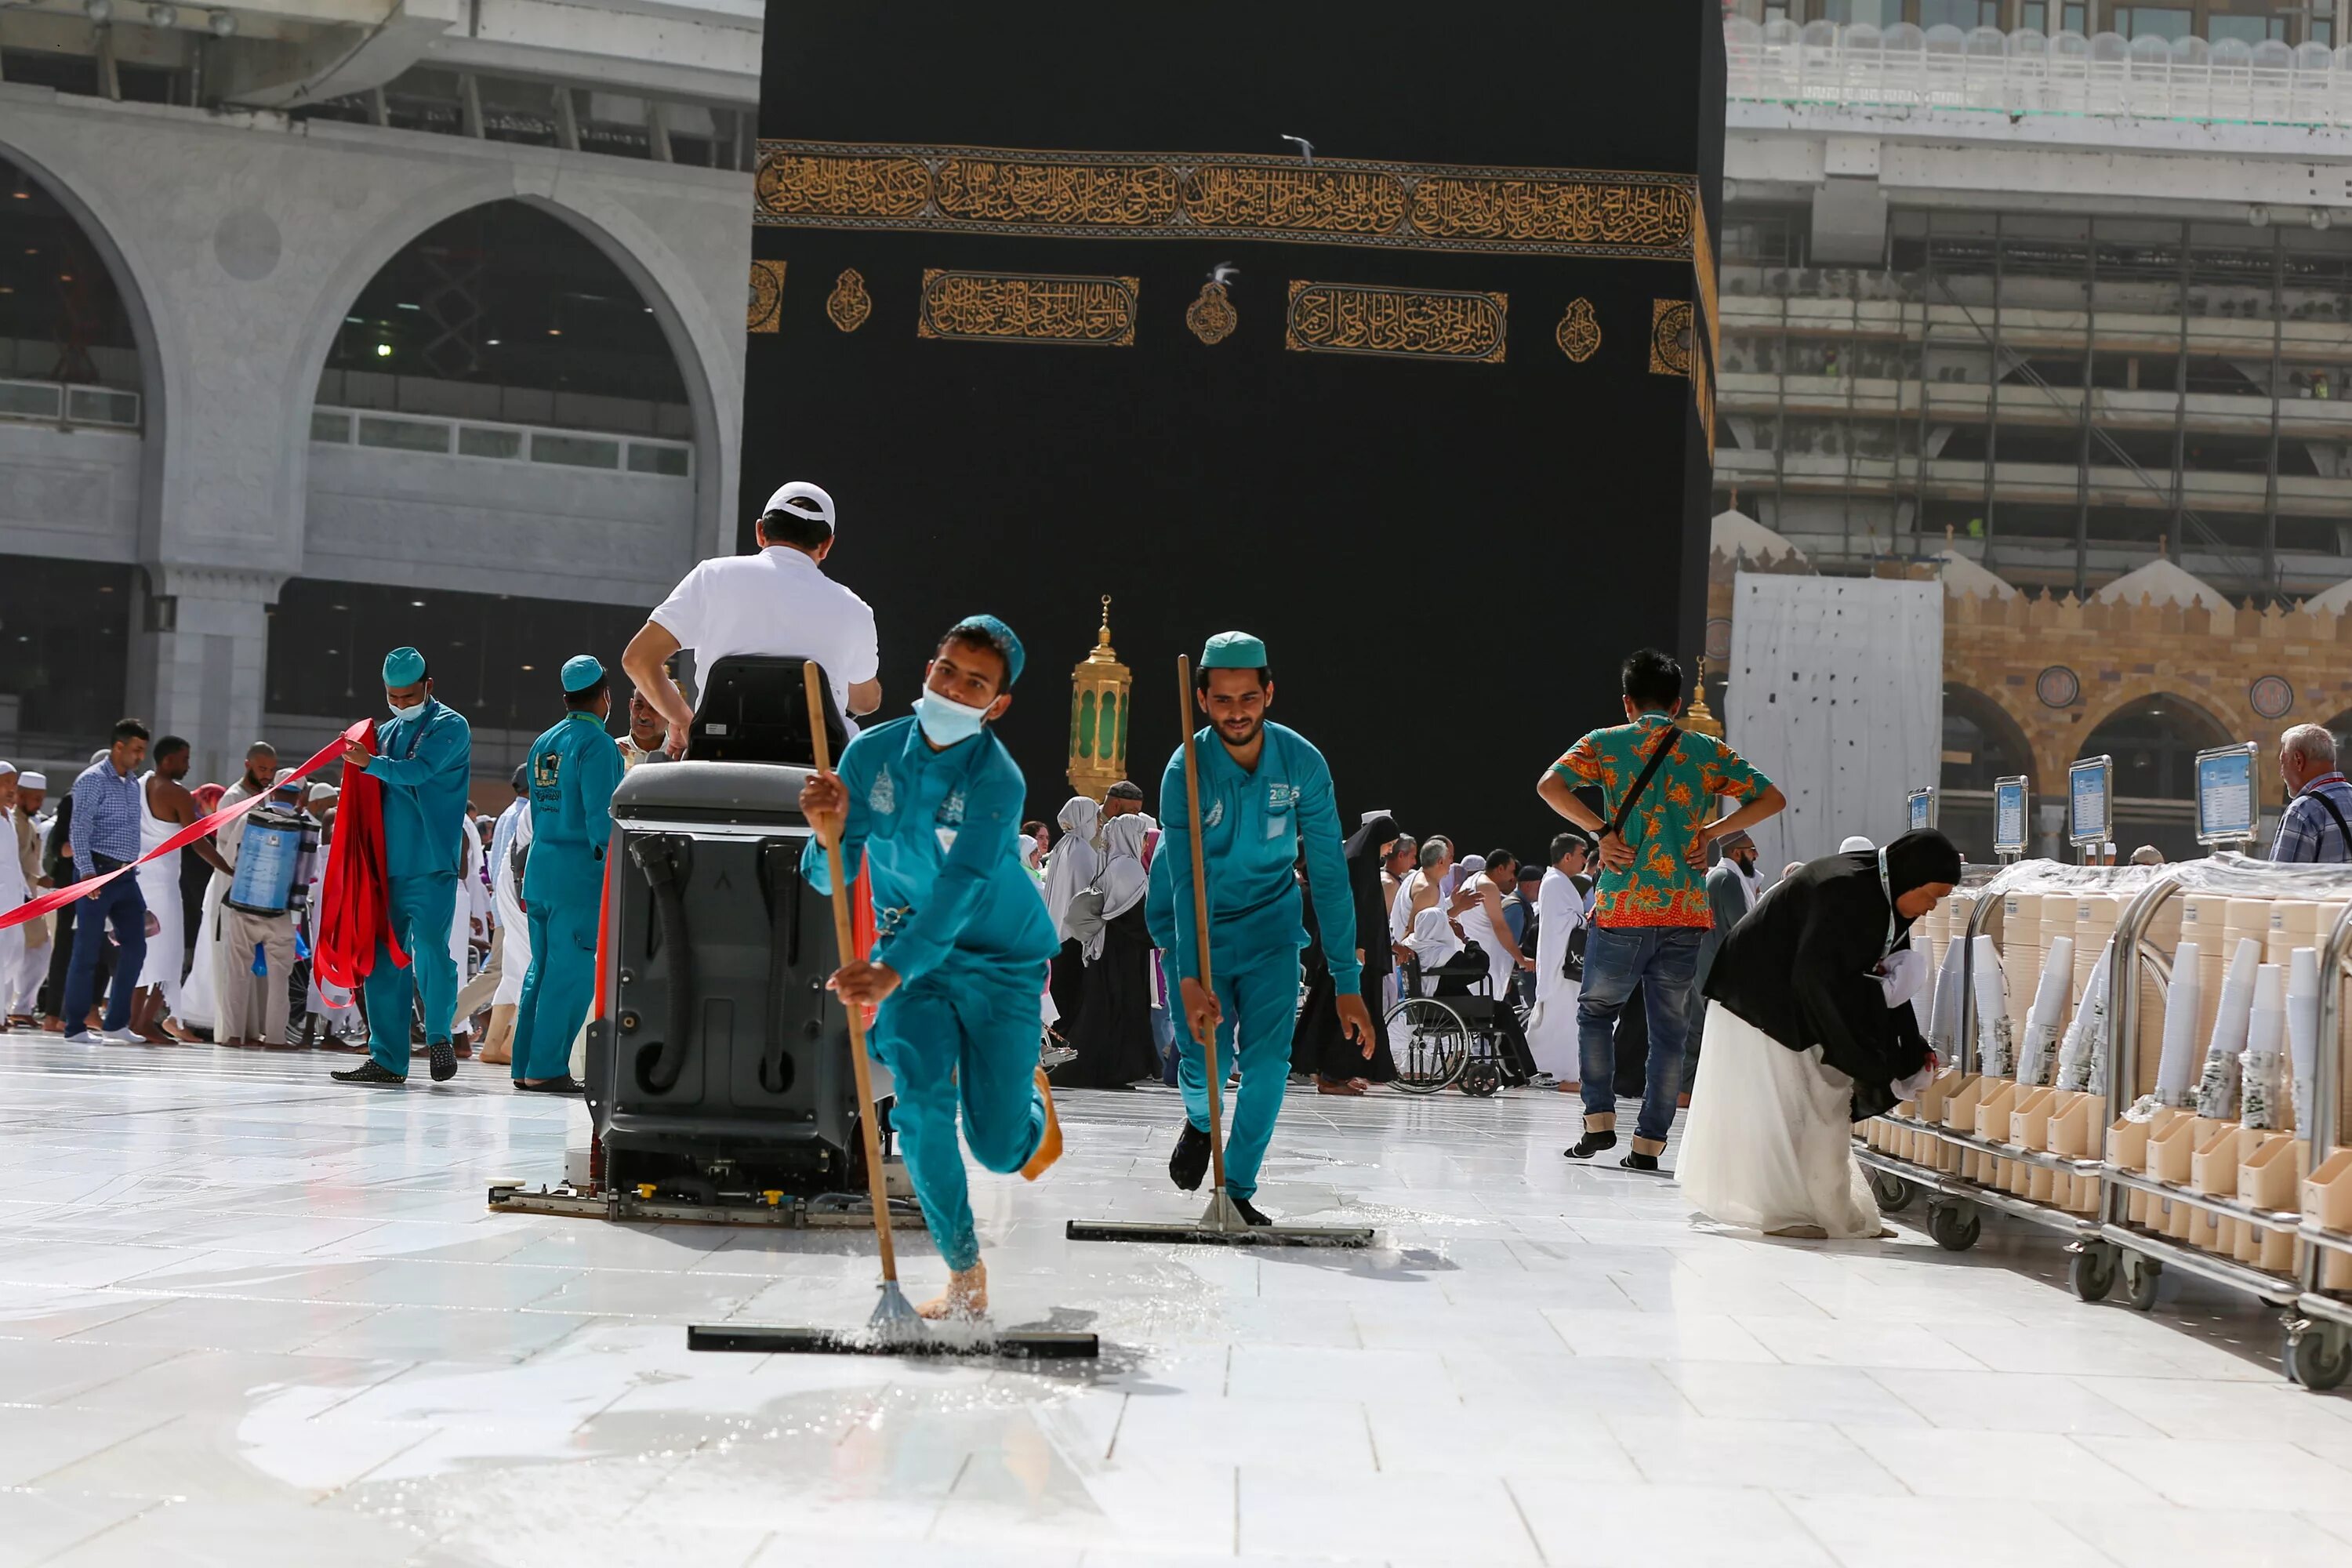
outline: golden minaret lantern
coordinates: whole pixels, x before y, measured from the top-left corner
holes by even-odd
[[[1699,659],[1692,700],[1685,710],[1679,722],[1682,729],[1719,740],[1725,737],[1725,728],[1708,708],[1706,699],[1706,687],[1707,677],[1707,661],[1704,654]]]
[[[1126,779],[1132,676],[1113,650],[1108,621],[1110,595],[1104,595],[1097,643],[1087,658],[1074,668],[1068,780],[1074,791],[1101,803],[1110,786]]]

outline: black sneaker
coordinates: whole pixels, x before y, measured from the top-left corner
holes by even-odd
[[[453,1044],[447,1040],[434,1040],[428,1047],[431,1079],[436,1082],[446,1081],[455,1076],[457,1068],[457,1058]]]
[[[530,1083],[519,1079],[512,1080],[512,1088],[518,1092],[578,1097],[584,1096],[584,1087],[566,1074],[542,1082]]]
[[[1171,1152],[1168,1167],[1170,1177],[1179,1188],[1187,1191],[1197,1191],[1202,1184],[1211,1163],[1212,1146],[1208,1133],[1191,1123],[1188,1119]]]
[[[1589,1160],[1598,1153],[1615,1147],[1617,1140],[1613,1131],[1588,1131],[1575,1145],[1563,1152],[1565,1157],[1575,1160]]]
[[[1255,1208],[1248,1200],[1228,1193],[1228,1200],[1250,1226],[1268,1226],[1273,1223],[1270,1218]]]
[[[1622,1168],[1639,1173],[1663,1174],[1658,1156],[1635,1151],[1628,1152],[1619,1163]]]
[[[352,1084],[396,1086],[405,1085],[405,1075],[390,1072],[371,1057],[355,1068],[333,1072],[330,1075],[335,1081]]]

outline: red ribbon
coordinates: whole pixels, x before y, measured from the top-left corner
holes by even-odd
[[[204,817],[179,831],[133,862],[73,885],[46,891],[15,910],[0,915],[0,931],[20,925],[90,894],[139,866],[220,831],[262,803],[272,791],[265,791]],[[293,771],[287,783],[301,780],[341,758],[345,742],[359,740],[373,724],[363,719]]]

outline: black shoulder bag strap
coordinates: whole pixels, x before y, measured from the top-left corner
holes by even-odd
[[[1665,756],[1678,741],[1682,733],[1676,726],[1670,724],[1662,731],[1660,741],[1631,790],[1621,804],[1605,832],[1623,838],[1622,828]]]
[[[2348,857],[2352,857],[2352,826],[2348,826],[2341,810],[2322,791],[2314,791],[2309,797],[2316,801],[2334,821],[2339,832],[2339,842],[2344,847]],[[2315,838],[2313,859],[2317,860],[2319,846]]]

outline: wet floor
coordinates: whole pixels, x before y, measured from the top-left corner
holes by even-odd
[[[2072,1297],[2053,1237],[1992,1221],[1975,1252],[1944,1254],[1907,1223],[1891,1243],[1782,1243],[1693,1223],[1671,1182],[1562,1161],[1577,1116],[1569,1096],[1290,1098],[1259,1202],[1286,1218],[1374,1225],[1381,1245],[1364,1255],[1067,1243],[1068,1217],[1186,1218],[1199,1210],[1163,1174],[1180,1110],[1168,1091],[1065,1095],[1068,1157],[1041,1184],[974,1174],[999,1322],[1091,1328],[1105,1346],[1094,1368],[688,1352],[689,1321],[856,1325],[874,1304],[872,1239],[490,1215],[482,1199],[492,1180],[551,1178],[586,1135],[581,1108],[509,1093],[501,1070],[467,1063],[450,1087],[363,1091],[324,1081],[345,1057],[78,1047],[11,1035],[0,1050],[0,1564],[841,1565],[1294,1563],[1654,1564],[2315,1564],[2352,1550],[2352,1398],[2304,1394],[2278,1380],[2273,1320],[2218,1293],[2170,1282],[2152,1317]],[[928,1244],[901,1232],[906,1275],[919,1298],[942,1279]]]

